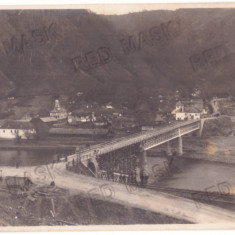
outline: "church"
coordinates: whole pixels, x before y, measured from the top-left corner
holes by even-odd
[[[57,120],[66,119],[67,117],[67,110],[64,108],[60,106],[59,100],[55,100],[55,104],[54,108],[50,113],[50,117],[53,117],[57,119]]]

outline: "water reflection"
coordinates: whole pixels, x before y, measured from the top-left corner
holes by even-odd
[[[19,166],[34,166],[44,164],[52,163],[54,161],[52,160],[57,160],[57,156],[60,155],[64,155],[69,154],[72,152],[68,150],[49,149],[45,149],[47,150],[0,150],[0,165],[3,166],[15,166],[19,163]]]

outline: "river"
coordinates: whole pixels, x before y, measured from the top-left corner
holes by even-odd
[[[49,149],[42,149],[44,150],[35,149],[33,150],[0,150],[0,165],[3,166],[16,166],[16,162],[20,166],[33,166],[52,163],[54,161],[52,160],[57,160],[58,155],[62,156],[66,154],[70,154],[72,152],[67,150]]]
[[[149,184],[156,187],[159,185],[166,187],[184,189],[201,190],[205,190],[209,187],[211,191],[217,191],[221,184],[227,184],[231,188],[235,189],[235,164],[229,164],[210,161],[206,161],[201,159],[193,159],[175,156],[173,160],[169,162],[170,159],[163,156],[152,156],[148,156],[148,169],[150,177],[149,180]],[[0,166],[15,166],[19,163],[19,166],[34,166],[51,163],[56,160],[58,155],[63,156],[67,155],[72,152],[68,150],[48,149],[39,150],[34,149],[30,150],[0,150]]]
[[[173,161],[169,164],[169,159],[162,157],[148,157],[148,169],[150,176],[149,183],[154,187],[160,186],[172,188],[183,189],[197,190],[204,191],[215,191],[220,192],[222,187],[224,192],[225,190],[235,193],[234,188],[235,190],[235,164],[230,164],[208,161],[197,159],[191,159],[180,157],[175,157]]]

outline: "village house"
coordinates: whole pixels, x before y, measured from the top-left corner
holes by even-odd
[[[66,119],[68,115],[67,116],[67,112],[66,109],[60,106],[59,100],[55,100],[55,104],[54,108],[50,113],[50,117],[53,117],[57,119],[57,120]]]
[[[104,107],[107,109],[113,109],[114,108],[111,103],[109,103]]]
[[[59,121],[56,119],[58,118],[52,117],[43,117],[39,119],[41,120],[41,121],[45,123],[51,123]]]
[[[184,105],[181,101],[177,101],[175,109],[171,112],[175,117],[176,120],[183,120],[196,119],[200,119],[202,116],[203,115],[207,113],[208,112],[204,109],[203,100],[201,99],[193,99],[195,100],[186,101]]]
[[[185,107],[183,112],[180,111],[176,112],[176,120],[185,120],[192,119],[196,120],[194,119],[199,119],[201,118],[201,114],[202,114],[201,110],[198,109],[194,107]]]
[[[18,137],[22,139],[32,139],[36,132],[33,126],[30,122],[14,121],[5,121],[0,127],[0,138],[9,139],[15,139]]]
[[[94,122],[96,119],[95,114],[94,116],[94,112],[87,112],[73,111],[68,114],[68,123],[73,125],[74,124],[85,123],[90,122]]]

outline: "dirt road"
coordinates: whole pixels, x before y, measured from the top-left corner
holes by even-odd
[[[186,220],[195,223],[235,223],[235,216],[232,212],[209,205],[203,204],[199,209],[196,205],[194,201],[167,194],[149,190],[129,187],[118,183],[92,178],[66,171],[64,162],[59,163],[34,167],[23,167],[18,169],[11,167],[0,167],[3,177],[8,176],[22,176],[25,174],[31,177],[32,181],[36,184],[41,185],[50,184],[51,180],[55,182],[56,186],[66,189],[68,189],[71,195],[81,194],[85,194],[89,197],[92,197],[138,208],[164,214],[173,217]]]

